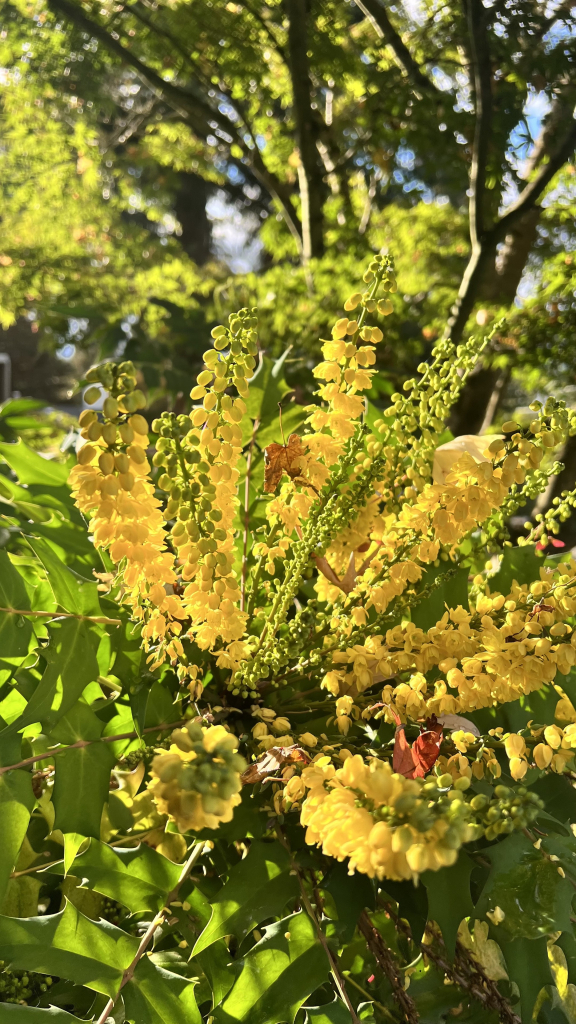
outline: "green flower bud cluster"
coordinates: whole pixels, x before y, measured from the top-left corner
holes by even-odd
[[[23,970],[10,970],[4,966],[4,962],[0,960],[0,1003],[16,1003],[25,1005],[34,1002],[50,989],[53,983],[52,977]]]
[[[512,788],[501,785],[497,785],[494,791],[492,799],[485,794],[477,794],[470,800],[470,805],[478,821],[483,825],[485,838],[490,841],[500,836],[524,829],[536,819],[544,807],[543,803],[537,795],[523,787]]]
[[[133,771],[142,761],[148,768],[160,748],[168,749],[170,745],[170,741],[167,740],[157,743],[153,746],[146,746],[140,749],[131,751],[123,758],[118,763],[118,769],[124,771]]]
[[[137,387],[136,372],[132,361],[126,361],[119,364],[107,362],[91,368],[86,375],[86,381],[92,384],[100,383],[109,392],[109,397],[105,400],[103,410],[105,418],[112,421],[118,418],[119,413],[134,413],[146,407],[146,399],[143,393]],[[94,386],[85,391],[84,398],[87,404],[93,404],[101,397],[101,389]]]
[[[150,788],[160,811],[169,814],[181,831],[198,830],[205,827],[214,828],[222,821],[231,820],[234,807],[240,802],[239,792],[241,788],[240,774],[247,767],[244,758],[237,753],[238,739],[221,725],[203,729],[198,723],[190,722],[184,728],[173,731],[170,751],[156,755],[152,763],[152,780]]]

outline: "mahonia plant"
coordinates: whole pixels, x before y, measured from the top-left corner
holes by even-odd
[[[550,545],[576,504],[576,491],[565,492],[514,541],[509,519],[543,492],[561,467],[554,454],[576,429],[576,413],[552,397],[488,436],[451,436],[446,421],[490,337],[437,342],[427,363],[379,410],[372,401],[377,354],[397,286],[391,257],[373,257],[364,274],[365,290],[349,296],[313,372],[318,385],[313,405],[297,405],[283,376],[284,357],[273,364],[259,339],[257,310],[244,308],[216,329],[191,393],[191,412],[164,412],[149,423],[133,363],[102,363],[87,374],[86,409],[81,415],[77,460],[71,471],[73,554],[62,532],[36,531],[3,561],[7,575],[2,614],[28,631],[6,633],[6,736],[22,740],[22,762],[6,755],[0,773],[1,798],[26,808],[7,849],[0,955],[14,971],[29,969],[25,953],[14,952],[11,906],[23,906],[23,880],[49,857],[54,874],[35,891],[53,925],[48,942],[33,910],[22,926],[27,943],[47,942],[49,951],[34,967],[59,981],[50,988],[1,988],[34,996],[38,1009],[54,1004],[86,1018],[156,1024],[160,1020],[310,1024],[317,1021],[444,1019],[445,1013],[505,1022],[548,1020],[546,1003],[572,1021],[574,942],[570,915],[576,858],[576,560]],[[78,940],[85,956],[108,966],[80,975],[74,956]],[[96,993],[94,1003],[79,1001],[78,985]]]

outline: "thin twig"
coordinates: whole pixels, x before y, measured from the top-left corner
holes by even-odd
[[[351,1016],[353,1024],[361,1024],[347,992],[344,979],[340,972],[335,958],[329,947],[320,923],[311,903],[305,888],[302,876],[298,866],[294,859],[287,840],[280,826],[276,825],[276,829],[279,840],[290,855],[293,870],[298,878],[302,902],[310,918],[314,924],[319,939],[323,947],[330,965],[331,973],[339,995],[347,1007]]]
[[[363,910],[358,922],[359,929],[366,941],[368,948],[375,958],[378,965],[390,983],[393,996],[401,1011],[407,1024],[417,1024],[420,1018],[414,1001],[405,989],[403,980],[400,975],[391,950],[387,947],[380,933],[373,924],[365,910]]]
[[[139,734],[136,730],[121,734],[101,737],[93,740],[79,740],[72,744],[51,749],[43,753],[32,756],[12,765],[0,767],[0,776],[8,772],[18,769],[25,768],[37,762],[42,761],[70,750],[84,748],[95,743],[111,743],[118,740],[139,738],[143,734],[171,729],[181,726],[186,720],[181,720],[171,723],[165,723],[155,726],[144,728]]]
[[[163,922],[166,915],[169,911],[169,905],[176,897],[180,887],[188,876],[204,847],[204,841],[200,841],[194,846],[188,859],[183,868],[177,883],[166,897],[165,903],[162,909],[150,924],[140,943],[134,958],[130,964],[123,973],[119,988],[115,996],[110,997],[96,1024],[105,1024],[114,1007],[116,1002],[125,986],[132,978],[139,962],[153,937],[156,930]]]
[[[39,610],[41,611],[32,610],[28,610],[0,607],[0,613],[4,613],[22,616],[58,618],[72,618],[101,624],[122,625],[122,619],[114,619],[103,616],[87,616],[79,614],[66,612]]]

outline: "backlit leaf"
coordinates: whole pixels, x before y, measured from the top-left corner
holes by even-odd
[[[148,958],[144,957],[139,962],[133,977],[123,990],[126,1019],[133,1024],[200,1024],[202,1019],[197,1007],[194,992],[194,983],[189,980],[153,964]]]
[[[280,914],[289,899],[298,893],[297,877],[289,874],[290,860],[286,850],[278,843],[259,843],[253,843],[246,858],[232,869],[228,880],[213,902],[212,918],[196,943],[192,955],[196,955],[224,935],[233,934],[240,940],[252,928],[267,918]]]
[[[303,911],[265,928],[265,935],[244,959],[241,972],[223,1003],[214,1013],[219,1024],[292,1024],[299,1008],[311,993],[328,979],[329,963],[311,920]]]
[[[180,866],[143,844],[131,849],[112,849],[105,844],[92,839],[87,850],[74,861],[74,872],[85,879],[84,884],[108,897],[121,903],[134,913],[141,911],[157,912],[164,903],[166,896],[176,884],[182,870]]]

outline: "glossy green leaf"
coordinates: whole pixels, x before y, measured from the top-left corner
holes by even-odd
[[[534,580],[539,578],[539,572],[544,563],[543,558],[538,556],[533,545],[520,546],[505,549],[498,572],[488,580],[492,594],[497,591],[506,595],[510,592],[513,581],[516,580],[519,584],[530,583]]]
[[[78,1022],[82,1024],[81,1019],[55,1006],[48,1008],[39,1008],[9,1003],[3,1003],[1,1013],[2,1024],[74,1024]]]
[[[498,934],[503,939],[510,938],[537,940],[542,935],[571,929],[570,912],[573,890],[571,883],[558,872],[557,864],[546,858],[540,850],[536,850],[528,838],[520,833],[514,833],[499,843],[488,847],[483,853],[491,862],[492,868],[476,908],[476,916],[483,915],[499,906],[506,916],[498,927]]]
[[[328,891],[334,899],[338,916],[338,929],[340,941],[346,943],[352,939],[359,917],[364,909],[374,909],[374,891],[371,883],[367,876],[357,872],[353,875],[348,874],[347,865],[343,863],[336,863],[331,869],[326,879],[322,884],[322,888]]]
[[[89,746],[67,750],[55,759],[55,779],[52,799],[56,814],[54,826],[64,833],[75,833],[87,837],[92,836],[99,839],[102,811],[108,796],[111,770],[115,759],[107,744],[92,742]],[[51,740],[63,744],[73,744],[82,740],[93,741],[101,736],[103,724],[86,704],[77,703],[51,733]]]
[[[113,849],[104,843],[92,839],[88,849],[74,861],[74,873],[84,878],[83,884],[124,905],[133,913],[141,911],[156,912],[163,906],[166,896],[178,882],[182,868],[144,844],[132,849]]]
[[[337,998],[331,1002],[317,1007],[306,1007],[307,1016],[306,1019],[306,1024],[351,1024],[352,1018],[348,1008],[341,999]]]
[[[28,826],[35,799],[32,789],[30,774],[23,770],[16,770],[0,776],[0,818],[2,833],[2,839],[0,843],[0,902],[3,900],[11,873],[14,869]]]
[[[102,612],[98,597],[97,582],[86,579],[60,561],[46,541],[40,538],[29,539],[33,549],[46,569],[48,580],[58,605],[65,611],[88,616],[101,616]]]
[[[67,483],[71,465],[63,463],[46,460],[30,448],[22,440],[15,443],[8,443],[0,442],[0,455],[14,471],[21,483],[29,485],[39,485],[46,488],[64,487]]]
[[[430,920],[436,921],[441,930],[443,939],[450,957],[454,955],[457,933],[461,921],[472,913],[474,909],[470,889],[470,878],[474,865],[465,852],[461,850],[455,865],[435,871],[427,871],[421,877],[422,884],[426,887],[428,898],[428,915]]]
[[[76,619],[65,619],[51,624],[50,629],[51,638],[49,646],[43,649],[43,657],[48,663],[42,678],[23,713],[7,728],[0,735],[3,739],[6,734],[19,731],[28,725],[40,721],[47,732],[75,705],[85,687],[99,676],[95,653],[98,637],[87,623]]]
[[[23,919],[0,917],[0,958],[16,968],[60,977],[109,996],[116,994],[123,972],[132,961],[138,947],[138,939],[106,922],[96,923],[81,914],[70,902],[59,914]]]
[[[298,885],[296,877],[290,874],[290,858],[281,843],[264,843],[258,842],[251,845],[248,855],[231,870],[229,878],[213,902],[212,917],[196,943],[192,955],[196,955],[224,935],[234,934],[240,941],[248,931],[267,918],[280,915],[289,899],[298,893]]]
[[[123,991],[126,1019],[131,1024],[200,1024],[202,1019],[198,1010],[194,993],[194,983],[189,980],[153,964],[148,958],[144,957],[139,962],[132,980],[124,987]]]
[[[12,675],[14,670],[28,653],[33,636],[33,628],[31,620],[24,617],[0,612],[0,685]],[[30,601],[24,581],[5,550],[0,550],[0,607],[26,610],[30,609]]]
[[[325,952],[316,934],[314,925],[304,911],[283,919],[266,928],[264,936],[244,959],[241,972],[223,1003],[215,1012],[215,1018],[221,1024],[292,1024],[299,1008],[313,991],[329,978],[329,964]]]
[[[542,988],[553,983],[548,955],[546,935],[534,940],[518,937],[511,941],[504,941],[500,926],[491,929],[491,935],[499,944],[503,952],[510,980],[517,984],[520,994],[520,1012],[522,1021],[530,1022],[537,997]]]
[[[99,838],[103,807],[108,797],[111,770],[114,765],[114,758],[107,744],[94,743],[89,746],[79,749],[70,749],[55,758],[55,778],[53,796],[53,802],[56,814],[54,827],[65,833],[77,833],[83,836]]]
[[[438,568],[432,566],[424,572],[419,585],[419,593],[427,587],[434,587],[431,593],[420,600],[413,608],[411,614],[412,620],[419,628],[428,629],[435,625],[446,612],[446,607],[457,608],[460,604],[463,608],[468,609],[468,569],[455,569],[441,562]]]

